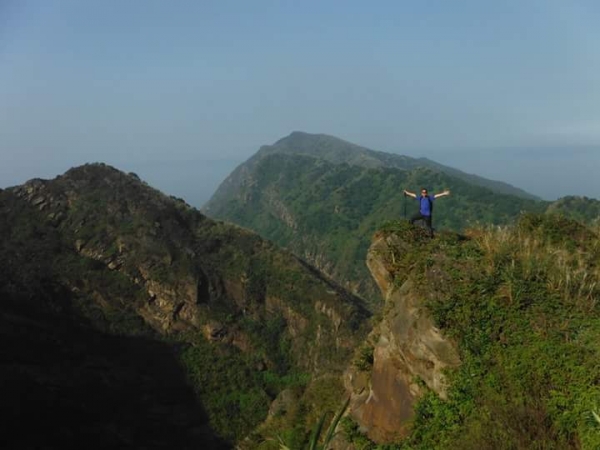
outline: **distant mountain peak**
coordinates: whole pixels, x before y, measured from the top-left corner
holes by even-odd
[[[403,155],[373,150],[331,135],[320,133],[310,133],[302,131],[294,131],[287,136],[280,139],[273,144],[262,146],[258,152],[240,167],[250,167],[261,158],[271,154],[302,155],[325,160],[335,164],[344,164],[369,168],[378,168],[383,167],[404,170],[413,170],[419,168],[427,168],[453,176],[469,183],[487,188],[498,193],[514,195],[522,198],[539,200],[539,198],[521,189],[504,182],[485,178],[464,172],[458,169],[438,163],[425,157],[415,158]],[[222,197],[217,190],[216,198]],[[232,175],[241,173],[237,171]]]
[[[303,131],[292,131],[287,137],[281,138],[278,142],[289,140],[296,140],[300,139],[304,140],[321,141],[328,141],[342,142],[356,147],[360,147],[359,146],[341,138],[329,134],[323,133],[311,133]]]
[[[343,140],[339,138],[331,135],[323,133],[312,133],[296,130],[291,132],[288,136],[281,138],[278,142],[283,141],[289,139],[297,139],[299,138],[306,139],[329,138],[339,140]]]
[[[140,181],[139,176],[132,172],[126,173],[112,166],[102,162],[93,162],[74,167],[68,170],[58,178],[78,180],[79,179],[94,179],[102,177],[114,177],[133,178]]]
[[[280,149],[293,147],[297,150],[307,151],[313,153],[323,147],[338,146],[343,147],[347,151],[373,151],[366,148],[332,135],[321,133],[308,133],[304,131],[292,131],[289,135],[280,139],[271,146],[266,146]]]

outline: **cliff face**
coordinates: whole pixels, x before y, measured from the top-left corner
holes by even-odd
[[[47,222],[59,230],[65,239],[80,256],[96,261],[107,269],[121,274],[144,293],[145,300],[133,302],[129,305],[157,331],[164,333],[197,327],[199,323],[196,308],[199,303],[198,287],[207,281],[203,273],[184,272],[175,277],[160,277],[175,266],[176,251],[171,251],[161,242],[160,221],[154,221],[149,212],[154,206],[163,207],[160,203],[153,205],[144,204],[143,199],[136,196],[128,197],[132,190],[137,190],[138,180],[107,168],[98,166],[73,170],[71,174],[51,181],[33,180],[14,189],[16,196],[38,210]],[[84,280],[66,280],[73,290],[85,289]],[[98,304],[108,306],[112,301],[95,292]],[[131,227],[131,232],[123,230],[123,223]],[[193,254],[193,249],[184,247],[183,251]],[[145,221],[153,221],[146,230]],[[88,172],[88,178],[80,172]],[[165,201],[158,196],[159,202]]]
[[[395,441],[406,433],[406,425],[413,415],[413,405],[427,387],[442,397],[446,397],[447,383],[443,372],[446,368],[459,366],[460,360],[455,345],[443,336],[435,326],[431,316],[424,304],[424,299],[408,274],[400,286],[395,285],[396,274],[388,261],[410,246],[395,235],[377,234],[369,250],[367,264],[385,299],[383,318],[370,335],[368,341],[373,347],[372,367],[369,374],[354,367],[346,372],[346,386],[354,394],[350,413],[369,438],[379,443]],[[434,272],[426,275],[426,279],[441,275]]]
[[[365,441],[358,431],[362,431],[379,443],[395,442],[402,448],[451,449],[559,448],[563,449],[600,448],[597,424],[588,420],[598,401],[598,383],[589,379],[597,373],[600,321],[598,313],[600,243],[597,230],[558,215],[524,215],[513,226],[471,229],[465,236],[442,231],[431,240],[422,229],[403,222],[386,224],[376,235],[369,252],[368,265],[386,300],[380,321],[356,355],[353,367],[346,372],[346,386],[353,394],[349,440],[358,447]]]

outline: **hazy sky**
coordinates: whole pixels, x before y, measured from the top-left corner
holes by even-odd
[[[230,171],[264,144],[269,144],[295,130],[331,134],[374,149],[426,157],[478,174],[506,181],[549,199],[570,194],[600,197],[600,14],[600,2],[569,0],[378,1],[146,0],[0,0],[0,187],[19,184],[33,177],[52,177],[84,162],[103,161],[126,171],[135,171],[150,184],[199,206]]]

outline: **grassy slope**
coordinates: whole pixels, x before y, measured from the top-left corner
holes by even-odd
[[[394,265],[399,285],[409,276],[418,283],[438,326],[444,334],[458,342],[462,366],[449,374],[451,386],[448,401],[442,401],[433,393],[427,394],[418,404],[411,434],[406,440],[390,447],[400,449],[600,449],[600,430],[590,414],[600,406],[600,306],[598,300],[600,293],[600,243],[597,232],[559,216],[524,215],[515,227],[472,230],[467,239],[448,233],[433,241],[410,235],[414,231],[401,223],[390,224],[383,232],[396,234],[415,243],[413,252],[388,256],[390,265]],[[375,448],[348,426],[359,448]]]

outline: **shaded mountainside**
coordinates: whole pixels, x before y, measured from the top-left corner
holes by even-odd
[[[600,377],[598,369],[600,358],[600,268],[600,243],[598,231],[556,215],[523,215],[513,227],[472,229],[464,236],[446,232],[431,241],[424,231],[401,222],[391,223],[376,234],[369,252],[369,267],[382,290],[385,301],[381,320],[356,353],[355,362],[346,373],[346,387],[352,394],[351,412],[344,425],[348,447],[375,450],[376,442],[398,450],[433,449],[600,449],[600,427],[591,414],[600,408]]]
[[[101,263],[79,257],[63,239],[57,229],[45,223],[45,216],[8,190],[0,193],[0,259],[3,269],[0,274],[0,389],[6,411],[1,441],[4,448],[174,448],[229,448],[210,427],[207,413],[197,401],[172,346],[161,342],[157,333],[129,308],[109,308],[109,303],[126,305],[136,293],[132,285]],[[69,286],[75,281],[87,283],[84,290]],[[82,266],[72,273],[73,263]]]
[[[3,340],[3,396],[15,422],[27,419],[32,439],[46,440],[45,445],[78,443],[99,434],[98,446],[188,448],[202,443],[205,448],[228,446],[250,434],[266,418],[271,402],[284,390],[293,390],[303,410],[295,419],[310,421],[313,413],[329,405],[304,399],[328,384],[341,385],[340,375],[357,343],[366,332],[368,314],[361,301],[321,275],[318,271],[247,230],[208,219],[179,199],[166,196],[144,184],[135,174],[127,175],[101,163],[74,168],[52,181],[32,180],[24,185],[0,191],[1,263],[10,270],[3,272],[1,313]],[[297,431],[302,440],[304,428]]]
[[[2,288],[3,306],[0,316],[0,351],[2,355],[0,378],[3,405],[6,410],[1,441],[4,449],[43,448],[139,448],[224,449],[229,447],[211,428],[208,415],[200,403],[196,401],[194,391],[190,386],[171,346],[162,343],[147,330],[148,336],[112,336],[98,331],[75,312],[67,311],[72,300],[66,292],[48,293],[46,285],[44,290],[27,299],[31,302],[43,302],[48,308],[57,308],[55,312],[37,312],[35,306],[5,305],[9,300],[18,303],[21,299],[8,295]],[[18,287],[23,291],[32,289]]]
[[[376,302],[378,291],[368,274],[364,263],[370,238],[381,223],[412,215],[417,208],[416,201],[403,197],[402,189],[414,190],[426,185],[433,193],[449,188],[453,195],[435,202],[434,225],[437,229],[461,230],[476,224],[509,224],[523,211],[540,213],[551,210],[593,221],[600,213],[593,200],[546,202],[534,200],[523,193],[500,188],[489,183],[482,183],[467,175],[432,162],[372,151],[329,136],[294,133],[271,146],[266,146],[232,173],[222,184],[204,209],[208,215],[244,226],[289,249],[356,293]]]

